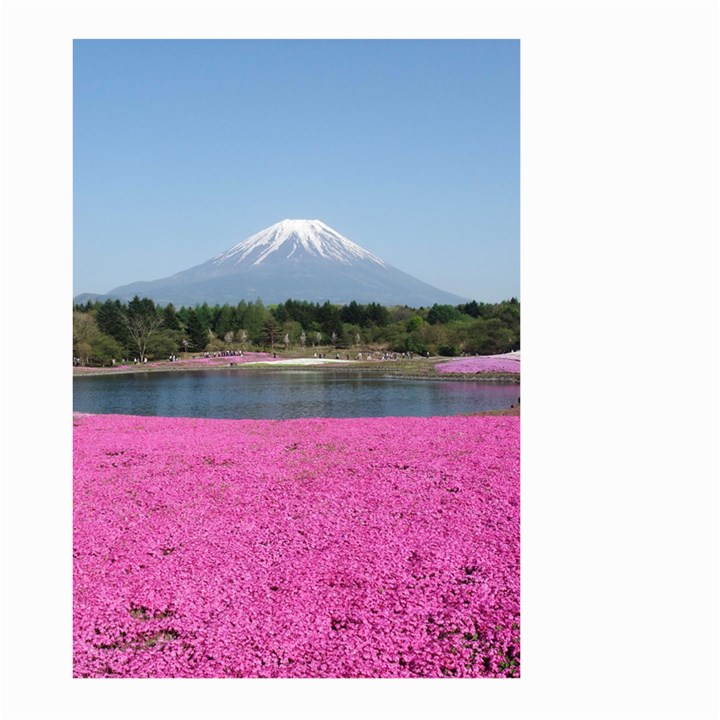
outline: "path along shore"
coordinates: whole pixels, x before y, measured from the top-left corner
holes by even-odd
[[[475,372],[437,372],[436,365],[452,364],[453,359],[437,357],[421,357],[390,359],[372,359],[368,360],[296,357],[266,353],[245,353],[244,355],[208,356],[194,356],[180,357],[173,361],[164,360],[141,363],[127,363],[104,367],[73,366],[73,376],[106,375],[155,372],[185,372],[214,370],[218,369],[280,371],[299,369],[320,372],[367,372],[411,378],[519,383],[519,353],[517,353],[518,372],[483,371]],[[494,358],[505,358],[510,355],[501,355]]]

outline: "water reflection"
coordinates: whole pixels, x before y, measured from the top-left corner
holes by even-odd
[[[251,370],[215,370],[184,373],[144,373],[110,376],[74,377],[74,410],[80,412],[188,417],[243,418],[359,417],[448,415],[509,408],[520,394],[519,385],[436,380],[412,380],[358,373],[292,371],[271,373]]]

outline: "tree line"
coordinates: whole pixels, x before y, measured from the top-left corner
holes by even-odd
[[[437,304],[430,307],[384,306],[377,303],[361,304],[354,301],[341,305],[287,299],[285,303],[267,306],[260,300],[211,306],[206,303],[192,307],[155,304],[153,300],[136,296],[126,304],[118,300],[91,301],[73,306],[73,350],[75,363],[85,365],[106,365],[112,362],[167,358],[176,354],[249,350],[278,350],[307,351],[313,348],[354,349],[380,349],[388,351],[450,356],[466,353],[483,355],[507,352],[520,347],[520,304],[516,298],[496,303],[470,302],[454,306]]]

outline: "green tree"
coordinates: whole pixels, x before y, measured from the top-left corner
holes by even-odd
[[[130,302],[123,317],[123,322],[134,345],[138,349],[140,362],[144,362],[148,342],[161,326],[163,321],[162,315],[157,310],[153,301],[148,298],[141,299],[136,295]]]
[[[275,344],[282,340],[282,327],[271,314],[265,320],[263,324],[262,331],[263,342],[269,344],[272,352],[274,350]]]
[[[479,317],[480,313],[480,308],[476,300],[470,302],[463,305],[458,306],[458,310],[463,313],[475,318]]]
[[[352,325],[364,325],[367,319],[364,307],[353,300],[349,304],[342,307],[340,311],[340,317],[343,322]]]
[[[173,304],[169,303],[162,311],[163,323],[163,327],[168,330],[181,330],[180,320]]]
[[[96,320],[93,314],[76,310],[73,313],[73,349],[74,357],[79,359],[81,365],[87,365],[92,354],[92,344],[98,337],[100,333]]]
[[[181,346],[182,336],[182,332],[178,330],[169,330],[163,328],[149,340],[146,350],[148,356],[155,358],[167,359],[168,357],[177,353]]]
[[[241,300],[234,309],[234,322],[233,329],[238,337],[238,332],[245,328],[245,318],[248,305],[245,300]]]
[[[127,347],[131,339],[128,333],[124,320],[124,308],[119,300],[108,300],[98,306],[96,314],[97,323],[99,330],[103,333],[112,337],[124,347]]]
[[[291,316],[289,310],[285,304],[281,304],[276,306],[271,309],[272,314],[277,321],[282,324],[286,322],[291,319]]]
[[[235,317],[234,308],[225,303],[216,315],[213,330],[217,337],[222,338],[229,332],[234,331]]]
[[[209,330],[209,322],[195,309],[190,309],[188,313],[188,318],[185,331],[188,337],[189,344],[188,346],[190,350],[196,352],[204,350],[209,340],[208,332]]]
[[[80,359],[81,365],[96,364],[109,365],[113,359],[119,359],[123,354],[122,346],[111,336],[101,332],[98,327],[95,311],[89,312],[73,311],[73,348],[74,356]]]
[[[123,356],[123,347],[112,337],[103,333],[99,333],[92,343],[91,354],[91,358],[93,362],[97,362],[103,365],[110,365],[113,360],[117,360]]]
[[[195,310],[203,324],[209,329],[213,328],[214,315],[213,311],[210,307],[206,301],[202,305],[196,306]]]
[[[412,333],[420,329],[424,325],[424,321],[422,317],[415,315],[409,319],[406,325],[407,332]]]
[[[328,301],[323,304],[319,309],[318,314],[319,328],[327,337],[332,338],[333,333],[337,337],[342,331],[343,324],[339,308]]]
[[[446,305],[434,304],[428,313],[427,322],[431,324],[446,324],[461,317],[461,312],[456,308],[450,305]]]
[[[371,303],[366,306],[366,311],[367,321],[369,324],[373,324],[379,327],[384,327],[388,325],[390,321],[390,313],[387,308],[377,303]]]
[[[264,323],[271,316],[269,312],[260,299],[248,305],[245,313],[243,330],[245,329],[251,343],[258,344],[262,344],[265,342],[264,329]]]
[[[281,334],[288,335],[289,345],[302,345],[301,337],[303,333],[303,329],[299,322],[291,320],[289,320],[282,324],[281,330]],[[307,342],[307,335],[305,339]]]

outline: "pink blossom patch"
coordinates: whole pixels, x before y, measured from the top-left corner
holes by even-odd
[[[506,356],[477,356],[460,358],[437,364],[434,366],[436,371],[447,373],[520,373],[520,360],[518,355],[517,359],[504,355]]]
[[[371,677],[518,677],[520,672],[519,521],[519,417],[479,417],[316,419],[270,421],[74,415],[74,676],[79,677]]]

